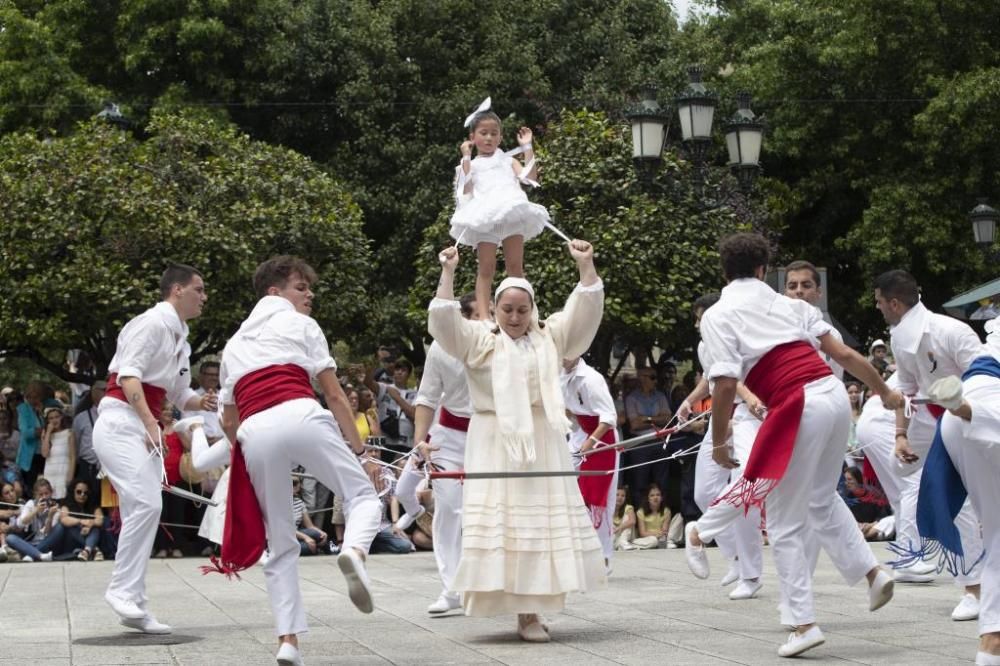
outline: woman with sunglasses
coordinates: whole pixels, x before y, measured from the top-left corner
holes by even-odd
[[[76,558],[82,561],[102,561],[104,557],[102,551],[98,548],[104,519],[103,513],[86,480],[79,479],[71,484],[72,494],[66,499],[61,511],[60,521],[65,530],[64,545],[67,550],[81,548]],[[83,518],[89,514],[92,518]]]

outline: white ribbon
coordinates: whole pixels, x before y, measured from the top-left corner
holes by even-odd
[[[488,96],[472,113],[467,116],[464,123],[464,127],[470,127],[477,114],[487,111],[491,109],[491,97]]]

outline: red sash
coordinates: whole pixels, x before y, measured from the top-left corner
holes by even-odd
[[[590,513],[594,529],[600,528],[605,516],[609,491],[613,480],[613,475],[579,477],[578,482],[583,500]],[[615,469],[616,459],[616,451],[612,447],[615,443],[615,430],[610,428],[599,440],[608,447],[598,445],[588,453],[579,469],[589,471],[609,471]],[[582,430],[590,436],[600,425],[599,416],[574,414]]]
[[[458,416],[453,414],[443,407],[440,409],[439,424],[444,427],[463,432],[467,432],[469,427],[470,418]]]
[[[166,397],[166,390],[162,388],[143,382],[141,386],[147,404],[154,417],[158,420]],[[107,386],[105,395],[119,400],[123,402],[128,403],[122,387],[118,383],[118,373],[111,373],[107,380]]]
[[[804,408],[804,388],[807,383],[832,375],[830,369],[810,344],[799,341],[777,346],[760,359],[744,380],[745,386],[762,400],[768,409],[767,417],[759,429],[740,482],[725,494],[717,498],[713,503],[727,502],[737,506],[744,506],[747,511],[753,506],[763,507],[766,496],[781,480],[792,455]]]
[[[263,517],[239,442],[233,442],[227,504],[221,558],[211,557],[212,566],[202,566],[202,573],[223,573],[229,577],[253,566],[265,551],[266,535]],[[242,422],[255,414],[288,401],[303,398],[316,398],[305,369],[297,365],[287,364],[266,367],[248,374],[238,381],[234,390],[234,397]]]

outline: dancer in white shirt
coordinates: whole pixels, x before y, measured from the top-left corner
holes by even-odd
[[[816,622],[812,596],[810,564],[806,558],[804,536],[809,524],[848,583],[869,579],[869,609],[876,610],[892,599],[893,579],[879,567],[846,505],[835,495],[849,426],[849,405],[846,391],[817,353],[817,347],[878,391],[889,408],[902,404],[901,395],[890,390],[863,357],[832,338],[819,310],[806,303],[779,295],[762,282],[769,257],[769,243],[759,234],[738,233],[723,239],[719,247],[727,284],[719,302],[704,314],[700,329],[712,364],[705,374],[715,382],[712,406],[713,442],[727,442],[734,396],[740,380],[768,406],[768,415],[761,427],[748,460],[743,463],[734,459],[731,447],[721,445],[713,451],[716,462],[731,469],[743,464],[744,476],[726,490],[700,520],[687,526],[686,550],[693,573],[707,578],[708,565],[701,541],[713,538],[749,506],[766,506],[767,525],[780,582],[796,629],[777,653],[790,658],[825,642]]]
[[[300,464],[343,499],[348,520],[338,564],[347,579],[350,599],[362,612],[372,613],[374,606],[363,561],[378,530],[382,510],[376,491],[357,458],[364,453],[349,403],[336,376],[336,366],[324,334],[310,315],[316,274],[310,266],[297,257],[279,256],[262,263],[254,274],[254,288],[260,300],[224,349],[221,373],[224,412],[223,425],[233,450],[222,557],[215,565],[228,573],[253,566],[263,553],[264,529],[270,554],[264,570],[279,642],[278,664],[301,665],[297,635],[308,630],[296,567],[300,551],[293,522],[290,468]],[[316,399],[310,380],[317,380],[330,409],[324,409]]]
[[[119,495],[122,523],[114,569],[104,598],[127,626],[148,633],[171,633],[171,627],[157,621],[148,611],[145,584],[146,571],[161,512],[161,490],[163,481],[162,434],[157,418],[165,398],[187,410],[216,409],[217,403],[213,395],[198,396],[190,387],[189,347],[187,321],[200,315],[207,297],[202,275],[191,266],[173,265],[163,273],[160,283],[162,301],[126,324],[118,336],[116,352],[110,364],[107,391],[99,406],[99,416],[93,430],[93,446],[102,467]]]
[[[761,577],[763,565],[762,535],[760,531],[761,517],[759,509],[753,508],[719,533],[715,540],[724,556],[731,562],[729,570],[720,581],[723,587],[739,581],[738,586],[728,595],[731,600],[753,599],[762,587]],[[735,479],[741,475],[741,470],[722,467],[713,458],[714,449],[711,429],[707,429],[696,459],[694,498],[702,512],[706,512],[715,498]],[[741,382],[737,388],[739,399],[733,417],[732,445],[738,459],[747,460],[766,408]],[[682,423],[689,418],[693,405],[710,395],[712,384],[704,377],[678,409],[678,418]],[[694,302],[693,307],[696,328],[700,328],[701,319],[705,311],[719,301],[719,293],[705,294]],[[704,342],[699,342],[697,351],[702,368],[706,371],[712,364]]]
[[[578,357],[563,360],[561,379],[564,404],[576,421],[576,427],[571,430],[568,441],[575,468],[594,471],[615,471],[611,475],[579,477],[578,481],[582,495],[601,543],[607,570],[610,574],[614,549],[613,516],[617,491],[619,452],[613,449],[602,451],[601,447],[612,446],[618,441],[616,429],[617,411],[605,378]]]
[[[939,434],[952,469],[960,476],[961,485],[950,478],[948,465],[938,466],[940,459],[931,454],[924,471],[925,481],[944,481],[942,487],[947,491],[960,493],[953,504],[937,496],[920,498],[920,503],[932,498],[934,508],[962,506],[961,494],[966,492],[982,521],[985,555],[982,565],[982,587],[979,608],[979,650],[975,663],[980,666],[1000,666],[1000,511],[1000,426],[1000,319],[995,319],[986,324],[987,339],[983,355],[973,361],[961,380],[954,376],[937,380],[928,390],[930,397],[950,411],[942,416]],[[953,508],[946,517],[941,537],[950,542],[960,541]],[[927,525],[921,520],[920,529],[923,534]],[[922,509],[919,515],[922,520],[925,516]]]
[[[968,325],[953,318],[930,312],[920,301],[919,289],[913,276],[903,270],[894,270],[881,274],[875,281],[876,305],[891,328],[890,344],[896,363],[900,391],[905,395],[923,398],[934,381],[943,377],[962,375],[973,361],[983,353],[983,344]],[[943,409],[935,405],[917,405],[911,419],[901,410],[897,411],[896,454],[899,474],[918,477],[902,486],[896,542],[900,548],[913,552],[919,551],[921,542],[916,525],[916,515],[919,492],[919,478]],[[956,571],[955,582],[965,588],[965,593],[952,613],[952,619],[958,621],[978,618],[981,566],[971,566],[966,571]],[[979,521],[970,503],[967,501],[957,520],[967,564],[976,562],[983,550]]]
[[[397,528],[406,529],[425,511],[417,499],[417,487],[425,475],[418,469],[418,462],[444,470],[463,469],[467,435],[472,409],[464,364],[445,352],[435,341],[428,350],[421,381],[415,402],[415,424],[414,439],[418,453],[408,460],[397,485],[396,493],[406,512],[397,523]],[[434,479],[432,486],[434,513],[432,524],[432,543],[442,585],[442,593],[427,609],[430,614],[437,615],[461,608],[461,597],[452,589],[461,556],[462,538],[462,483],[455,479]],[[466,319],[479,320],[474,292],[459,299],[461,313]]]

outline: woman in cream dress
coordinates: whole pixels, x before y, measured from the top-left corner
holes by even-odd
[[[441,252],[442,274],[436,298],[430,304],[429,331],[441,347],[465,364],[474,412],[469,426],[465,462],[466,472],[569,471],[573,469],[566,443],[568,427],[559,379],[561,359],[578,356],[587,350],[600,324],[605,294],[593,263],[593,248],[585,241],[573,240],[568,247],[578,266],[581,280],[566,302],[564,310],[539,323],[532,286],[523,278],[506,278],[494,294],[497,326],[464,319],[453,294],[453,278],[459,255],[454,247]],[[453,590],[462,593],[466,615],[485,616],[518,613],[518,633],[525,641],[548,642],[548,631],[537,614],[563,610],[567,592],[593,590],[606,582],[601,546],[573,476],[468,480],[463,487],[463,522],[462,555]]]

